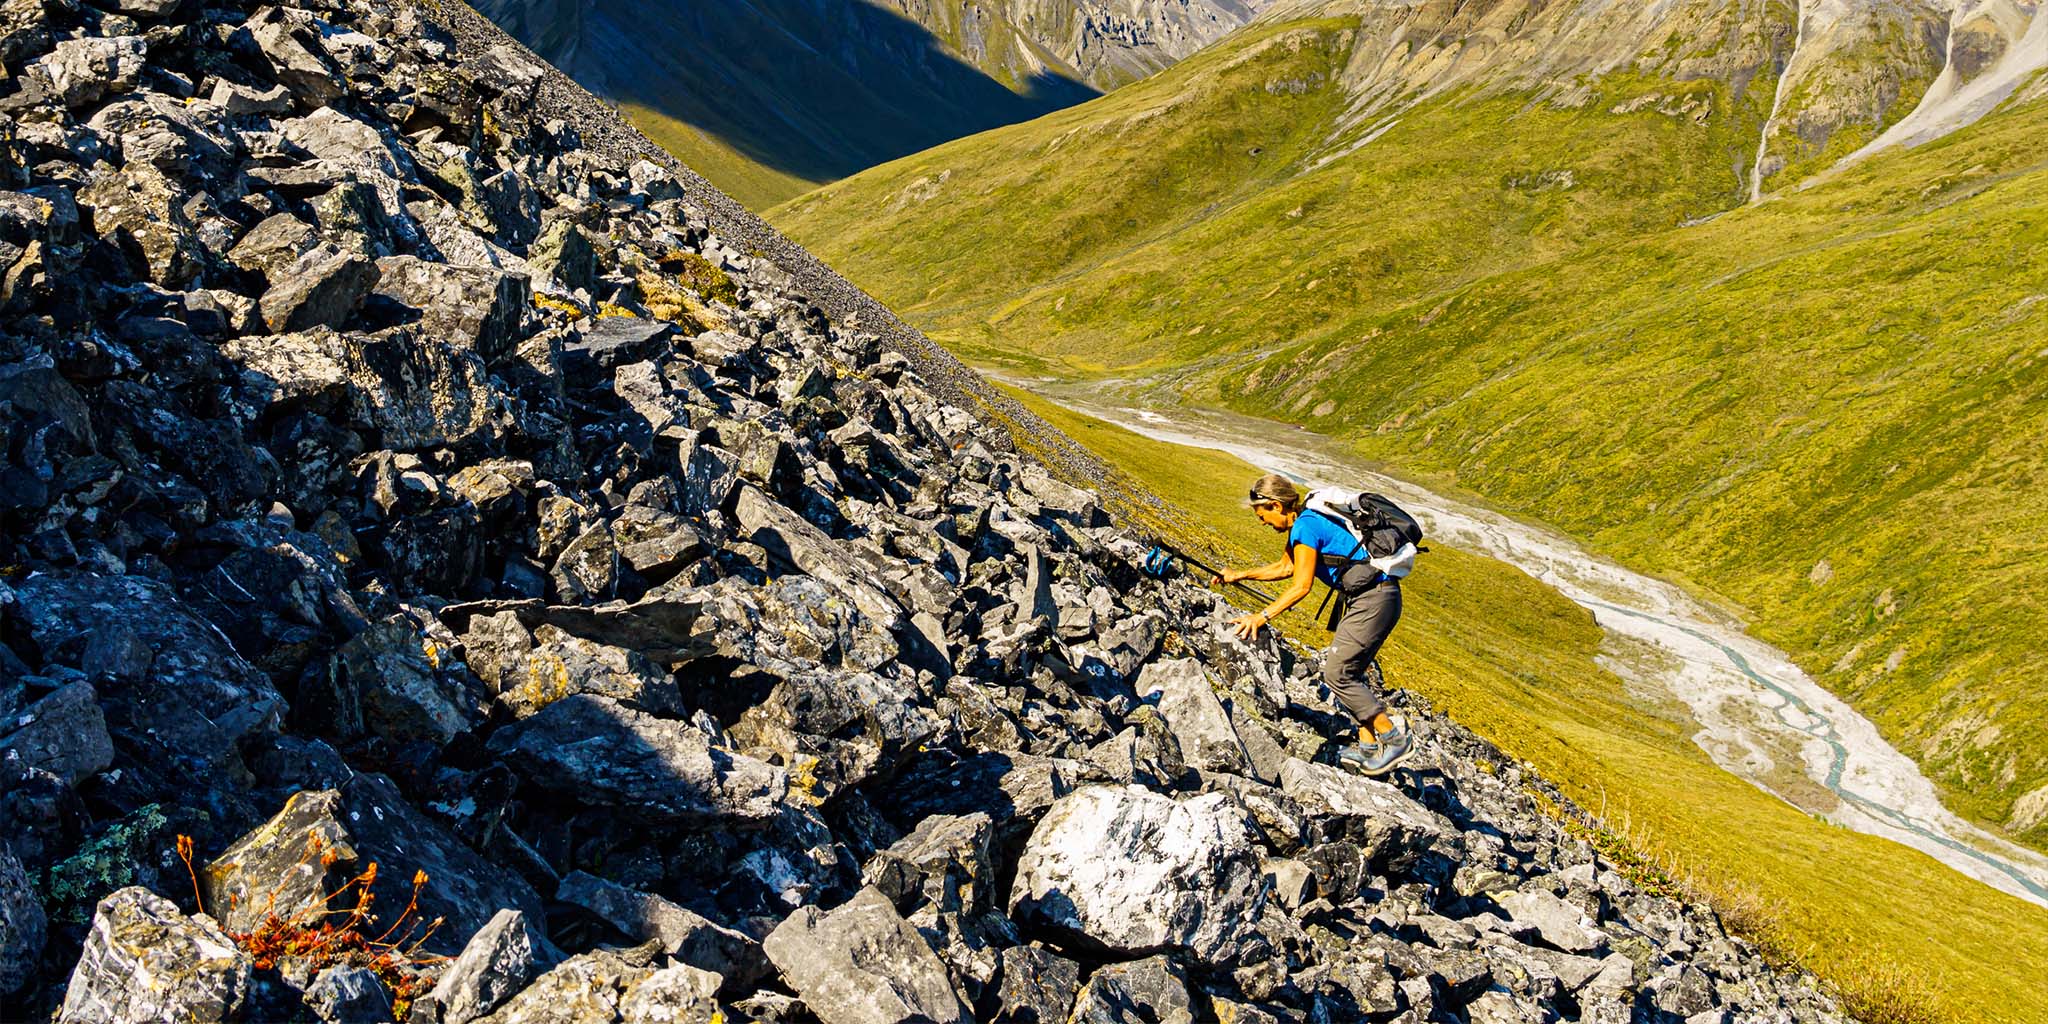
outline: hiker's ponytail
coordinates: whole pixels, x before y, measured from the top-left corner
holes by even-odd
[[[1249,491],[1253,502],[1270,501],[1279,503],[1287,513],[1299,513],[1304,507],[1304,497],[1291,480],[1280,474],[1269,473],[1256,480]]]

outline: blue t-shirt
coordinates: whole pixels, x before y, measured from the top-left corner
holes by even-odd
[[[1304,510],[1297,518],[1287,538],[1287,557],[1291,563],[1295,545],[1307,545],[1319,553],[1333,555],[1343,558],[1364,558],[1366,554],[1356,537],[1324,514]],[[1316,575],[1326,584],[1335,585],[1339,567],[1321,564],[1320,559]]]

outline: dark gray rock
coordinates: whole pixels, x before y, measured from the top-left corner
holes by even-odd
[[[470,349],[491,361],[510,353],[531,302],[531,288],[525,277],[486,267],[457,267],[401,255],[377,260],[378,276],[372,293],[418,311],[421,329],[439,339]]]
[[[581,531],[560,554],[551,571],[556,596],[562,604],[594,603],[609,598],[617,580],[619,553],[610,529],[602,524],[595,524]]]
[[[545,623],[533,633],[528,649],[519,653],[517,661],[501,670],[499,701],[517,717],[530,717],[555,701],[573,693],[597,694],[652,714],[674,718],[684,717],[685,709],[675,681],[666,670],[638,652],[584,640]]]
[[[570,958],[551,969],[485,1017],[474,1018],[480,1024],[561,1024],[566,1021],[576,1024],[611,1024],[622,1019],[622,1006],[631,991],[656,973],[648,964],[630,962],[615,952],[595,951]]]
[[[307,1005],[325,1024],[380,1024],[394,1019],[391,993],[372,970],[356,966],[333,966],[320,971],[306,990],[304,998]]]
[[[60,664],[81,662],[93,639],[118,627],[155,652],[148,674],[137,680],[102,679],[96,687],[108,730],[136,757],[167,780],[160,799],[176,802],[219,791],[221,801],[234,802],[245,798],[236,790],[248,776],[238,749],[245,740],[275,731],[287,707],[271,681],[236,654],[213,624],[204,619],[163,583],[141,576],[41,573],[14,584],[18,613],[45,659]]]
[[[1548,892],[1538,891],[1517,891],[1495,895],[1494,899],[1515,922],[1533,927],[1545,943],[1565,952],[1577,954],[1597,953],[1605,947],[1606,937],[1580,908]]]
[[[767,550],[772,558],[816,578],[851,601],[864,615],[885,629],[897,629],[903,615],[902,608],[889,594],[873,584],[875,568],[754,486],[741,487],[734,516],[749,539]]]
[[[801,907],[765,938],[762,948],[785,980],[823,1024],[909,1024],[913,1022],[965,1022],[972,1019],[959,997],[945,967],[917,931],[897,913],[887,896],[874,888],[865,888],[849,902],[827,913],[814,906]]]
[[[747,935],[726,927],[659,896],[634,890],[577,870],[564,878],[555,896],[556,901],[587,909],[636,942],[655,941],[666,955],[679,962],[718,975],[728,984],[746,987],[769,972],[759,944]]]
[[[1300,804],[1311,816],[1323,822],[1326,836],[1355,842],[1375,868],[1394,875],[1414,872],[1427,861],[1447,869],[1440,872],[1448,877],[1463,849],[1457,829],[1386,783],[1364,778],[1335,767],[1290,759],[1281,772],[1281,789]]]
[[[506,1000],[532,983],[535,979],[565,959],[519,909],[503,908],[470,939],[460,954],[442,972],[429,997],[438,1009],[440,1024],[465,1024],[493,1011]]]
[[[0,759],[12,766],[44,769],[73,786],[112,765],[114,751],[94,689],[88,682],[77,682],[62,687],[0,722]]]
[[[351,717],[348,707],[353,702],[364,731],[396,742],[423,741],[442,746],[482,722],[486,712],[483,696],[458,668],[449,664],[453,654],[407,617],[399,614],[377,624],[344,643],[329,660],[325,680],[333,696],[322,702],[344,720]]]
[[[289,212],[280,212],[267,217],[243,234],[226,256],[228,261],[241,269],[270,278],[283,276],[285,271],[316,243],[315,229]]]
[[[273,333],[304,331],[319,327],[345,328],[379,281],[379,266],[366,256],[323,245],[305,253],[273,277],[271,286],[259,301],[264,322]]]
[[[1006,948],[999,955],[999,970],[994,984],[984,996],[979,1018],[993,1024],[1055,1024],[1067,1021],[1080,989],[1080,964],[1038,947],[1025,945]]]
[[[1165,956],[1155,956],[1141,960],[1107,965],[1093,974],[1075,1002],[1068,1020],[1076,1024],[1165,1024],[1170,1021],[1190,1024],[1197,1019],[1197,1007],[1190,992],[1187,975],[1181,967]]]
[[[19,990],[34,977],[47,937],[47,918],[20,861],[6,842],[0,840],[0,995],[9,995]]]
[[[200,273],[204,264],[203,245],[184,211],[183,190],[163,172],[145,163],[132,163],[115,170],[104,166],[76,196],[78,208],[88,217],[91,232],[126,258],[132,273],[166,288],[177,289],[189,285]]]
[[[239,1020],[252,986],[252,960],[209,917],[186,918],[172,902],[136,886],[118,890],[99,902],[82,955],[70,978],[57,1019],[64,1024],[155,1024],[162,1021],[222,1022]]]
[[[604,697],[578,693],[552,703],[537,715],[500,730],[491,737],[490,748],[522,775],[544,788],[588,804],[627,808],[649,820],[723,824],[729,827],[763,824],[774,816],[788,789],[787,775],[779,768],[713,746],[702,732],[681,722],[655,718]]]
[[[207,101],[230,116],[272,115],[286,113],[291,107],[291,91],[279,83],[264,89],[253,88],[223,79],[215,79],[213,89]]]
[[[722,1024],[727,1018],[714,998],[723,981],[718,974],[683,964],[673,964],[644,978],[631,988],[620,1005],[621,1020],[668,1024]]]
[[[415,874],[425,874],[418,901],[418,938],[428,920],[445,919],[424,946],[430,951],[453,956],[503,908],[514,908],[537,921],[541,903],[529,887],[504,869],[486,861],[442,826],[413,809],[385,777],[359,774],[337,791],[302,792],[292,797],[275,817],[228,848],[199,872],[208,905],[221,915],[223,926],[240,933],[253,930],[269,911],[285,919],[318,912],[325,899],[374,862],[380,866],[372,890],[380,930],[389,927],[412,898]]]
[[[702,535],[683,518],[675,514],[641,505],[628,505],[612,523],[612,532],[618,545],[621,558],[637,572],[656,583],[665,580],[685,566],[708,553],[709,549]]]
[[[1145,667],[1134,686],[1141,699],[1158,693],[1158,708],[1174,735],[1185,764],[1198,769],[1242,775],[1250,773],[1250,761],[1225,708],[1217,696],[1209,673],[1193,658],[1155,661]]]
[[[549,224],[529,249],[527,259],[534,271],[551,279],[559,287],[572,291],[592,289],[595,285],[597,269],[596,254],[586,230],[570,220],[562,219]]]
[[[887,895],[903,913],[914,913],[921,904],[930,903],[937,912],[972,915],[988,911],[996,901],[994,872],[996,867],[992,849],[994,831],[985,812],[964,816],[936,815],[923,820],[914,831],[868,861],[863,869],[865,882]]]
[[[290,88],[295,97],[308,107],[323,107],[346,94],[346,85],[328,62],[318,40],[319,31],[310,16],[300,11],[271,7],[256,12],[237,32],[237,42],[250,49],[266,63],[278,82]]]
[[[625,316],[602,316],[580,328],[578,334],[563,346],[565,370],[587,376],[651,358],[668,347],[674,335],[674,325],[664,321]]]

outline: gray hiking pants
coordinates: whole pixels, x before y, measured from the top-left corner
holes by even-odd
[[[1400,617],[1402,604],[1399,581],[1388,580],[1348,601],[1334,628],[1333,640],[1325,656],[1323,672],[1325,682],[1346,711],[1362,725],[1369,723],[1386,708],[1368,675],[1368,671],[1378,651]]]

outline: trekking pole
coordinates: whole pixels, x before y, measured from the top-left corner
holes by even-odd
[[[1145,570],[1152,575],[1161,577],[1170,558],[1177,558],[1191,567],[1207,573],[1214,577],[1222,577],[1222,572],[1162,540],[1157,540],[1145,561]],[[1237,587],[1268,604],[1275,600],[1269,595],[1240,581],[1234,581],[1229,585]]]

